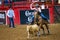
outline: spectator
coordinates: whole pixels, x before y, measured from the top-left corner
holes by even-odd
[[[0,0],[0,6],[2,4],[2,0]]]
[[[9,19],[9,27],[14,28],[15,28],[14,23],[13,16],[15,18],[14,11],[11,6],[10,8],[7,12],[7,15]]]
[[[4,4],[7,6],[9,2],[8,0],[4,0]]]

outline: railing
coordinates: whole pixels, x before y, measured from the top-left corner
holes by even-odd
[[[13,7],[29,7],[30,3],[31,2],[13,2]]]
[[[54,13],[55,17],[55,23],[60,23],[60,5],[56,5],[55,7],[54,5],[54,12],[55,14]]]

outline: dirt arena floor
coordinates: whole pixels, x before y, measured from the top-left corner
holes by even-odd
[[[45,28],[46,35],[42,35],[43,33],[42,32],[42,28],[40,32],[41,36],[39,37],[32,37],[28,39],[27,38],[27,36],[26,25],[16,25],[16,28],[9,28],[8,26],[4,25],[0,25],[0,40],[56,40],[60,40],[60,24],[51,24],[50,26],[49,24],[50,31],[50,35],[47,35],[47,30]]]

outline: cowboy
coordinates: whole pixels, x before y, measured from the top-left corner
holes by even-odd
[[[34,23],[38,25],[39,27],[38,22],[38,18],[40,14],[36,12],[41,12],[41,7],[40,9],[39,4],[34,5],[35,7],[33,9],[33,4],[36,2],[34,2],[30,5],[30,9],[33,10],[34,10]],[[38,31],[38,36],[40,36],[40,32],[39,32]],[[36,15],[37,15],[37,16],[36,17]],[[40,28],[39,30],[40,31]]]
[[[15,16],[14,11],[10,5],[9,9],[10,8],[7,12],[7,15],[9,19],[9,27],[14,28],[15,28],[14,23],[14,19],[12,19],[16,17]]]
[[[41,27],[43,30],[44,31],[43,25],[45,25],[48,31],[49,34],[49,29],[48,28],[47,21],[46,23],[47,18],[42,12],[42,11],[40,10],[45,9],[45,5],[42,5],[36,4],[34,9],[32,6],[35,2],[31,4],[30,6],[31,10],[35,10],[35,16],[37,14],[38,15],[36,19],[35,17],[35,22],[37,22],[37,25]],[[45,32],[44,33],[45,35]]]

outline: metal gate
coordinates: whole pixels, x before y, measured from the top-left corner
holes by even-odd
[[[60,23],[60,5],[55,5],[54,7],[54,11],[55,15],[54,13],[55,20],[55,23]]]

